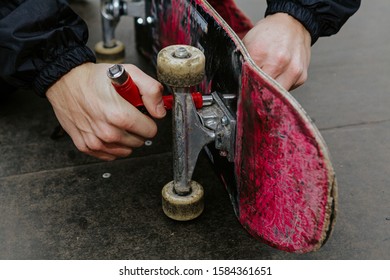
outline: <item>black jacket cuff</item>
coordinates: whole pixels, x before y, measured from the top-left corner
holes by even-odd
[[[311,43],[312,45],[318,40],[320,32],[320,27],[319,23],[312,12],[312,11],[296,3],[289,1],[269,1],[267,9],[265,13],[265,16],[281,12],[282,13],[286,13],[293,17],[297,20],[307,29],[311,36]]]
[[[39,96],[45,97],[47,89],[50,87],[63,76],[76,67],[84,63],[89,62],[96,62],[95,56],[89,48],[85,46],[79,46],[71,49],[62,55],[57,57],[53,62],[45,66],[38,74],[35,79],[33,83],[33,87],[36,92]]]

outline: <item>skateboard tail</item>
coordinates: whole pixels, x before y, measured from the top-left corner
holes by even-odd
[[[251,21],[237,6],[234,0],[223,0],[225,1],[217,0],[208,0],[207,2],[211,5],[226,22],[240,38],[243,38],[248,31],[253,27],[253,23]]]
[[[174,42],[177,44],[190,44],[190,38],[196,28],[202,29],[200,32],[207,33],[208,24],[206,20],[202,19],[199,13],[194,13],[193,6],[186,4],[181,0],[164,1],[164,9],[169,12],[160,14],[159,22],[164,22],[160,26],[161,30],[159,31],[162,36],[155,38],[159,41],[161,49],[170,45]],[[201,0],[193,0],[194,4],[206,7],[206,9],[214,9],[221,17],[225,22],[223,23],[219,22],[222,28],[230,29],[236,33],[241,39],[253,26],[253,24],[249,18],[239,8],[233,0],[227,0],[223,1],[217,0],[211,0],[207,1]],[[161,8],[155,6],[160,4],[156,1],[152,2],[156,2],[154,9],[157,10]],[[194,25],[190,18],[194,18]],[[182,16],[187,14],[187,17]],[[220,19],[214,19],[217,21]]]
[[[292,100],[287,96],[282,95],[269,81],[254,79],[258,75],[256,70],[247,62],[243,65],[242,90],[237,113],[237,122],[242,125],[237,128],[236,158],[240,160],[236,164],[239,203],[239,220],[250,233],[273,247],[291,252],[303,253],[319,249],[324,243],[329,235],[336,201],[334,173],[329,161],[325,144],[313,124],[302,117],[293,106]]]

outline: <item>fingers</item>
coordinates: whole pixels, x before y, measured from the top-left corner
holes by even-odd
[[[100,159],[108,161],[113,160],[117,158],[127,157],[133,152],[133,148],[141,147],[144,143],[144,140],[134,136],[130,135],[124,136],[126,144],[123,144],[122,139],[117,142],[110,142],[114,140],[114,136],[109,136],[105,141],[97,137],[94,133],[83,132],[79,133],[77,132],[71,134],[74,143],[78,150],[91,156],[96,157]]]
[[[153,138],[157,132],[157,127],[151,119],[132,107],[133,112],[126,117],[127,114],[123,114],[123,117],[114,117],[107,122],[92,123],[92,132],[82,131],[81,136],[83,140],[82,148],[84,148],[83,152],[105,160],[109,160],[121,157],[127,157],[132,153],[133,149],[143,146],[147,138]]]
[[[87,153],[102,159],[111,160],[111,158],[126,157],[130,155],[134,148],[141,147],[144,143],[146,139],[153,138],[157,132],[157,127],[154,121],[129,103],[120,98],[112,86],[108,89],[111,90],[116,101],[112,102],[113,106],[106,106],[102,108],[105,118],[99,122],[95,119],[90,121],[91,133],[86,132],[82,134]],[[124,66],[138,88],[146,108],[153,117],[160,118],[164,117],[166,114],[162,99],[163,88],[161,84],[147,75],[135,66],[129,64]]]
[[[92,151],[101,151],[116,157],[121,157],[128,156],[134,148],[141,147],[147,139],[153,138],[157,132],[157,128],[156,124],[152,119],[124,100],[116,93],[114,87],[109,87],[114,100],[109,102],[112,105],[105,104],[101,109],[105,119],[99,120],[95,117],[89,121],[90,129],[85,131],[92,133],[83,136],[88,149]],[[161,118],[167,114],[163,105],[162,96],[163,87],[160,83],[147,75],[135,66],[129,65],[124,65],[127,71],[138,88],[145,106],[150,114],[154,117]]]
[[[298,74],[297,73],[293,71],[288,71],[290,72],[285,72],[281,75],[277,76],[275,79],[281,86],[288,90],[292,90],[304,84],[307,79],[307,72],[303,71]]]
[[[291,60],[288,55],[279,59],[277,63],[269,63],[265,62],[260,68],[272,78],[276,80],[281,86],[287,90],[291,90],[300,86],[306,81],[308,76],[307,71],[307,66],[303,64],[301,60],[297,59],[296,61]]]
[[[164,105],[162,97],[163,92],[163,88],[162,84],[157,81],[146,74],[136,67],[132,65],[125,65],[125,67],[130,74],[139,89],[143,101],[146,108],[150,115],[156,118],[162,118],[166,115],[166,111]]]
[[[144,143],[144,139],[130,134],[124,134],[120,130],[113,127],[101,130],[105,132],[96,134],[90,129],[81,129],[75,125],[68,117],[60,118],[60,124],[72,139],[77,149],[82,152],[89,155],[103,160],[110,161],[120,157],[126,157],[130,155],[135,147],[141,147]]]
[[[78,149],[85,153],[104,160],[111,160],[122,157],[127,157],[132,153],[133,149],[132,147],[140,146],[139,144],[136,145],[124,146],[120,144],[113,143],[109,143],[105,142],[98,138],[94,134],[88,133],[83,133],[82,137],[84,141]]]
[[[266,73],[275,80],[283,87],[287,90],[293,89],[303,84],[307,78],[307,71],[309,66],[311,50],[310,47],[311,39],[310,34],[300,22],[287,14],[281,13],[276,13],[265,18],[259,21],[252,30],[251,29],[243,39],[243,41],[255,63]]]
[[[116,137],[120,137],[119,132],[112,137],[113,133],[116,133],[115,128],[119,130],[123,133],[122,137],[120,139],[113,139],[113,142],[118,142],[124,145],[128,144],[129,134],[132,137],[138,137],[142,139],[152,138],[156,135],[157,131],[157,127],[155,122],[149,117],[128,103],[127,103],[120,107],[116,107],[114,111],[106,112],[106,119],[102,122],[92,124],[94,133],[99,136],[99,138],[106,140],[110,137],[114,138]]]

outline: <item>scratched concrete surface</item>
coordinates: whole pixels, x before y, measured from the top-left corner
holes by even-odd
[[[78,152],[67,136],[54,141],[49,137],[58,124],[47,101],[36,97],[32,92],[20,90],[12,94],[2,94],[0,106],[0,259],[390,259],[390,190],[389,186],[390,160],[390,37],[385,35],[390,24],[388,0],[363,1],[361,9],[344,27],[338,35],[320,40],[313,48],[308,82],[293,93],[320,128],[331,152],[339,183],[339,215],[334,233],[326,245],[318,252],[300,255],[278,251],[256,241],[245,232],[235,218],[227,195],[204,155],[200,157],[194,176],[206,189],[206,210],[199,219],[186,223],[174,222],[164,216],[160,206],[160,191],[162,186],[172,178],[170,118],[159,122],[159,133],[152,145],[139,149],[132,157],[112,162],[101,162]],[[97,1],[73,1],[74,7],[90,25],[90,46],[100,40],[101,35]],[[132,19],[123,18],[116,34],[127,46],[127,61],[138,65],[146,71],[151,70],[134,49],[132,38]],[[255,20],[261,18],[265,7],[265,1],[251,0],[239,0],[242,7]],[[103,173],[112,173],[110,178],[102,178]]]

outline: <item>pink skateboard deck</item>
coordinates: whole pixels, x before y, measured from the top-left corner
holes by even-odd
[[[200,48],[206,56],[206,76],[199,88],[200,92],[208,93],[216,91],[222,94],[233,93],[237,95],[237,103],[231,110],[237,121],[234,163],[230,162],[211,145],[205,147],[214,166],[229,194],[238,219],[245,229],[256,238],[269,245],[284,251],[302,253],[318,250],[329,237],[334,225],[337,201],[337,186],[334,172],[327,147],[317,128],[296,100],[286,91],[257,67],[247,52],[239,37],[227,23],[208,2],[200,0],[153,0],[147,5],[149,14],[154,20],[147,31],[144,27],[139,27],[137,38],[138,49],[154,58],[161,48],[174,44],[186,44]],[[237,32],[244,32],[251,27],[250,21],[229,1],[228,7],[221,5],[222,1],[212,1],[216,8],[227,17],[232,12],[238,17],[227,19]],[[142,36],[149,38],[145,41],[140,39],[140,32],[144,32]],[[241,17],[243,24],[238,23]]]

